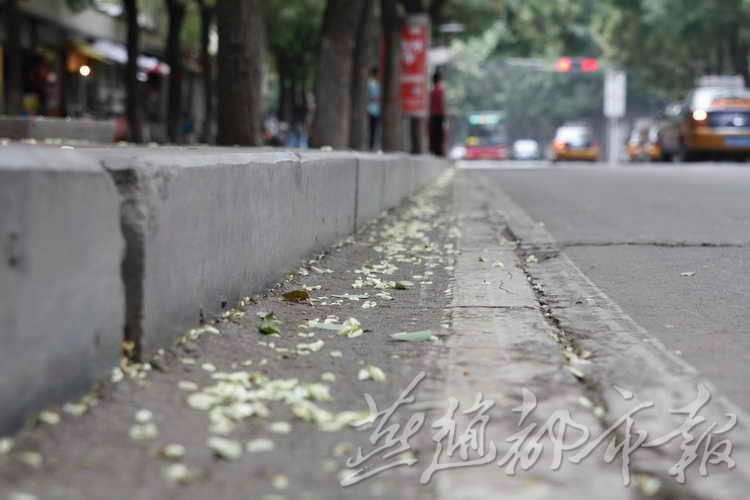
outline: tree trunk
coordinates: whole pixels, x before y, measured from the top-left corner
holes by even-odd
[[[328,0],[325,11],[321,33],[317,88],[316,89],[316,108],[311,135],[311,143],[312,147],[330,146],[337,149],[345,149],[349,143],[351,112],[351,93],[356,23],[351,21],[358,18],[365,0]]]
[[[167,133],[168,141],[172,143],[182,143],[181,125],[182,121],[182,90],[184,75],[184,70],[182,60],[181,42],[180,38],[186,11],[186,5],[180,0],[166,0],[169,20],[167,46],[167,61],[170,67],[167,118]]]
[[[351,98],[352,102],[350,133],[350,147],[355,150],[365,150],[368,146],[368,115],[367,111],[368,99],[368,80],[372,57],[371,38],[371,28],[374,2],[370,0],[364,0],[357,27],[354,53]]]
[[[22,109],[22,72],[23,68],[22,61],[22,56],[20,44],[20,29],[21,19],[18,7],[18,0],[5,0],[6,42],[6,49],[5,54],[7,75],[6,76],[6,106],[5,113],[11,115],[17,115],[21,113]]]
[[[127,93],[126,104],[126,115],[128,123],[129,137],[131,142],[139,143],[143,141],[138,93],[139,89],[138,87],[137,72],[138,70],[137,61],[139,54],[139,38],[138,11],[137,0],[124,0],[124,5],[127,23],[127,43],[128,59],[126,67],[126,89]]]
[[[292,80],[289,70],[288,61],[283,58],[278,58],[277,67],[279,87],[279,93],[278,108],[279,120],[288,124],[292,124],[292,119],[294,104],[294,98],[292,84]]]
[[[215,12],[214,7],[206,5],[205,0],[199,0],[199,4],[201,20],[201,61],[203,81],[204,105],[204,120],[201,132],[201,142],[209,144],[213,143],[213,103],[214,95],[213,88],[214,84],[213,73],[213,66],[209,52],[210,36],[210,30]]]
[[[225,145],[241,145],[256,146],[261,145],[263,59],[264,47],[264,29],[260,0],[219,0],[217,8],[217,19],[219,31],[218,82],[219,97],[218,110],[218,143]]]
[[[398,151],[402,149],[402,132],[401,127],[402,117],[400,99],[400,21],[398,17],[396,0],[382,0],[381,6],[382,28],[384,43],[384,68],[382,68],[383,81],[382,88],[381,124],[382,136],[382,150],[387,151]]]

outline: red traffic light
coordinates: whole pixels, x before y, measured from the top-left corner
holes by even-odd
[[[570,72],[573,66],[573,62],[570,58],[564,57],[557,60],[556,67],[557,71],[562,72]]]
[[[599,71],[599,63],[597,59],[589,58],[585,58],[580,61],[581,70],[584,72],[595,72]]]

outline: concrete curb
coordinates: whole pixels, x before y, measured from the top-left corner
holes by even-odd
[[[38,141],[51,140],[63,140],[84,141],[102,144],[110,144],[114,141],[116,133],[116,120],[96,120],[81,118],[72,119],[43,117],[25,118],[9,116],[0,116],[0,137],[14,140],[33,139]]]
[[[53,374],[37,365],[32,370],[40,389],[28,397],[34,403],[18,409],[19,378],[5,367],[6,349],[0,355],[2,369],[0,434],[7,414],[17,423],[19,416],[63,400],[42,390],[60,386],[66,396],[82,389],[117,363],[122,339],[135,340],[137,354],[145,356],[169,344],[203,318],[215,315],[244,296],[259,292],[295,268],[305,256],[334,244],[437,177],[450,164],[429,156],[304,152],[230,148],[83,148],[71,151],[54,148],[10,146],[0,155],[0,176],[10,169],[24,179],[57,164],[50,187],[83,185],[87,178],[85,195],[59,201],[74,204],[76,210],[61,211],[32,196],[27,201],[31,208],[49,207],[60,221],[55,228],[45,224],[42,212],[38,219],[0,214],[0,228],[5,239],[12,232],[5,227],[33,225],[45,233],[28,243],[48,242],[39,269],[66,267],[57,278],[60,287],[90,290],[90,300],[76,301],[63,315],[73,331],[61,333],[57,325],[63,312],[46,308],[47,271],[30,274],[23,283],[4,276],[13,270],[4,264],[0,292],[41,307],[26,309],[3,299],[3,325],[18,325],[6,337],[19,339],[17,352],[45,356],[54,352],[76,370]],[[80,336],[93,329],[107,352],[81,353]],[[21,196],[13,183],[2,182],[0,204]],[[35,335],[25,330],[24,315],[38,317]],[[69,266],[60,249],[76,257],[78,266]],[[92,258],[89,248],[98,249]]]
[[[3,257],[0,265],[0,431],[18,427],[25,416],[40,410],[43,404],[62,401],[87,389],[119,361],[123,322],[124,300],[120,272],[123,241],[120,230],[120,204],[114,183],[93,158],[73,152],[30,147],[7,147],[0,156],[0,239]]]

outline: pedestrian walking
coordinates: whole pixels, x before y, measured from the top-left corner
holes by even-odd
[[[368,104],[369,128],[369,150],[375,150],[376,143],[380,120],[381,105],[380,102],[380,83],[378,77],[379,72],[377,67],[373,67],[370,72],[370,76],[368,80]]]
[[[444,156],[445,128],[445,91],[441,73],[437,69],[433,76],[433,88],[430,94],[430,118],[429,123],[430,151],[437,156]]]

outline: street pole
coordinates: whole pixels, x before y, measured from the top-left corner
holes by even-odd
[[[604,99],[604,114],[607,119],[607,155],[609,164],[613,165],[619,162],[620,151],[621,147],[620,129],[621,119],[626,115],[626,97],[627,93],[626,86],[626,75],[625,71],[608,69],[605,74]]]

